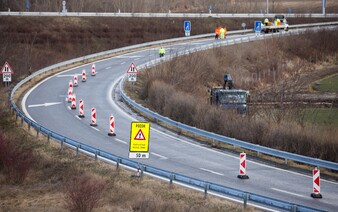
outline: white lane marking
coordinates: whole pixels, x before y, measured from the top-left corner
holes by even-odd
[[[136,58],[135,61],[140,59],[141,58]]]
[[[110,69],[112,67],[107,67],[106,70]]]
[[[62,98],[66,97],[67,99],[68,95],[60,95],[58,96]]]
[[[120,55],[122,56],[117,56],[114,58],[127,58],[127,59],[132,58],[136,58],[143,57],[141,56],[133,55],[135,56],[131,55],[130,56],[124,55]]]
[[[120,139],[116,138],[115,139],[115,140],[121,143],[126,144],[128,143]]]
[[[218,154],[223,156],[230,157],[236,159],[238,159],[238,157],[218,151],[205,147],[190,142],[170,135],[158,130],[151,127],[151,130],[156,131],[156,132],[165,136],[176,140],[195,147]],[[115,103],[111,97],[113,97],[113,90],[115,86],[125,75],[122,75],[122,76],[116,79],[111,85],[107,94],[107,99],[110,103],[111,107],[112,106],[121,113],[126,115],[124,117],[128,118],[132,121],[138,121],[138,120],[134,118],[129,114],[123,110],[118,106]],[[249,163],[255,164],[259,166],[265,167],[276,170],[296,175],[312,179],[314,177],[307,175],[303,174],[286,170],[276,167],[271,166],[248,160]],[[320,180],[323,182],[325,182],[333,184],[338,185],[338,183],[331,181],[323,179]]]
[[[100,130],[99,129],[92,126],[90,127],[95,130],[100,132]]]
[[[72,110],[70,106],[67,106],[68,110]]]
[[[57,75],[55,76],[59,78],[62,77],[74,77],[76,75],[77,76],[81,74],[75,74],[77,73],[70,75]]]
[[[50,103],[37,104],[33,105],[28,105],[29,108],[34,107],[46,107],[60,104],[63,102],[52,102]]]
[[[127,62],[121,62],[123,63],[119,63],[122,65],[126,63]]]
[[[225,175],[221,173],[220,173],[210,170],[202,168],[199,168],[202,170],[216,175],[223,176]]]
[[[151,154],[161,158],[162,159],[167,160],[165,159],[169,159],[166,157],[161,155],[154,152],[151,152]]]
[[[82,120],[79,116],[75,115],[76,118],[80,120]]]
[[[275,188],[270,188],[273,190],[288,194],[300,197],[307,198],[307,196],[302,195],[294,193],[279,189]]]

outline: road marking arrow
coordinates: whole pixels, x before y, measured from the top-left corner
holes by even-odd
[[[34,105],[28,105],[29,108],[34,107],[42,107],[42,106],[46,107],[60,104],[63,102],[53,102],[51,103],[38,104]]]

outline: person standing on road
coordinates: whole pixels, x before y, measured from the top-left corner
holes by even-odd
[[[226,29],[222,28],[220,30],[220,38],[223,39],[224,39],[225,34],[225,30]]]
[[[165,55],[165,50],[162,46],[159,50],[159,56],[162,57]]]

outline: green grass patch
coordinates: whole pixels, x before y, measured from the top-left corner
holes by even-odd
[[[324,125],[330,125],[337,126],[338,128],[338,108],[331,108],[333,109],[325,108],[314,108],[312,109],[307,109],[305,112],[305,121],[313,124]]]
[[[326,78],[325,78],[319,81],[315,85],[315,90],[322,92],[338,92],[338,74],[336,74],[330,77]]]

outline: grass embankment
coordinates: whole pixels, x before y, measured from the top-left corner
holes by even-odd
[[[337,128],[331,120],[335,118],[336,114],[331,113],[324,126],[307,123],[308,119],[317,119],[321,117],[309,116],[308,109],[300,104],[303,99],[296,99],[292,95],[304,91],[304,87],[309,86],[301,79],[313,73],[326,66],[337,64],[337,57],[336,52],[338,48],[337,37],[337,31],[322,31],[317,33],[308,33],[298,36],[271,39],[237,46],[229,46],[183,57],[145,71],[141,73],[136,84],[140,100],[139,101],[156,111],[175,120],[203,129],[256,144],[307,156],[338,162],[338,139]],[[255,101],[267,102],[277,102],[277,108],[250,106],[247,116],[240,116],[229,111],[208,105],[207,88],[222,83],[224,73],[230,73],[235,81],[235,88],[242,88],[250,90]],[[186,64],[191,68],[186,72]],[[288,101],[294,102],[288,105]],[[338,110],[330,110],[335,113]]]
[[[338,92],[338,74],[335,74],[335,75],[328,77],[324,79],[320,80],[319,81],[315,83],[314,88],[316,91],[323,92]]]

